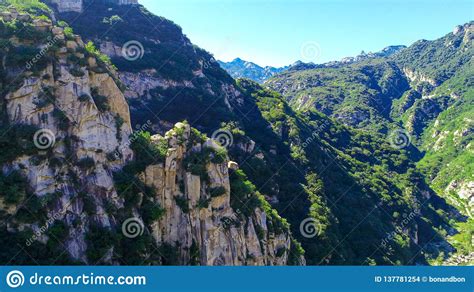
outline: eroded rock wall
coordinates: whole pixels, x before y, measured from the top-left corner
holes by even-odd
[[[231,207],[231,199],[230,172],[228,159],[220,163],[211,163],[206,164],[207,180],[186,170],[184,161],[186,156],[195,151],[201,151],[206,147],[219,147],[210,140],[203,144],[195,144],[189,149],[190,126],[186,124],[179,123],[162,138],[156,135],[154,140],[167,139],[169,147],[165,162],[161,164],[149,165],[141,176],[142,181],[156,190],[158,203],[166,210],[164,216],[158,221],[153,224],[152,234],[158,245],[165,243],[170,244],[179,248],[182,264],[188,264],[191,260],[190,251],[194,245],[199,249],[199,264],[204,265],[287,265],[292,243],[290,232],[273,233],[268,229],[268,215],[260,208],[255,208],[248,217]],[[220,188],[226,191],[220,195],[213,198],[209,190]],[[176,197],[183,198],[187,205],[186,211],[176,203]],[[300,263],[304,265],[304,260],[301,256]],[[181,137],[176,132],[183,133]]]

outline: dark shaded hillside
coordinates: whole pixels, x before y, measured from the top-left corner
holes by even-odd
[[[139,111],[133,118],[134,124],[144,125],[149,119],[156,125],[161,120],[173,123],[187,119],[207,130],[217,128],[221,121],[229,120],[233,118],[226,104],[229,94],[226,90],[234,81],[218,64],[210,54],[192,44],[187,37],[183,35],[180,27],[170,21],[149,12],[141,6],[119,6],[111,4],[105,4],[101,1],[93,1],[87,4],[85,12],[81,14],[73,13],[61,13],[61,18],[72,24],[75,32],[94,42],[102,51],[110,56],[112,61],[124,78],[121,79],[134,90],[133,85],[147,80],[154,85],[143,90],[141,98],[129,98],[132,112]],[[122,57],[122,49],[127,43],[131,45],[130,49],[143,57],[128,59]],[[195,109],[207,109],[206,114],[201,111]]]
[[[438,232],[448,227],[448,218],[439,216],[434,210],[441,208],[449,213],[456,212],[436,197],[424,183],[422,174],[413,171],[414,165],[407,157],[412,150],[399,151],[393,148],[379,135],[349,129],[314,111],[303,114],[296,114],[277,93],[269,91],[250,81],[238,80],[239,88],[247,97],[241,111],[249,113],[243,122],[245,133],[257,143],[258,158],[237,148],[230,151],[232,157],[237,157],[245,170],[264,194],[278,198],[277,209],[290,222],[301,222],[307,215],[318,219],[319,236],[312,238],[300,237],[309,264],[368,264],[373,261],[380,264],[411,264],[425,262],[424,257],[419,254],[420,247],[429,248],[431,243],[445,241]],[[418,214],[406,227],[410,232],[389,243],[391,252],[381,247],[385,237],[393,232],[411,214]],[[415,234],[421,239],[417,244],[411,242]],[[431,256],[436,256],[440,251],[434,248]],[[299,227],[293,224],[295,234]]]

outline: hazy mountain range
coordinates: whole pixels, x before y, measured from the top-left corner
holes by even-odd
[[[378,52],[372,53],[367,53],[363,52],[359,55],[355,57],[348,57],[344,58],[339,61],[334,61],[322,64],[306,63],[299,61],[287,66],[281,67],[276,67],[268,66],[262,67],[254,63],[237,58],[230,62],[218,61],[222,68],[228,72],[233,78],[247,78],[257,82],[262,83],[273,76],[285,70],[292,70],[311,69],[323,67],[333,67],[356,62],[367,59],[379,57],[387,57],[407,47],[399,44],[398,46],[389,46]]]
[[[226,62],[218,61],[222,68],[226,70],[233,78],[247,78],[255,81],[261,83],[276,74],[289,68],[290,66],[281,67],[279,68],[268,66],[262,67],[256,64],[251,62],[245,61],[239,58],[237,58],[230,62]]]

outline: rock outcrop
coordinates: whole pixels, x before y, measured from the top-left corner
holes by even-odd
[[[193,246],[197,247],[199,251],[197,261],[200,265],[285,265],[289,263],[290,252],[294,246],[289,230],[279,232],[272,230],[271,226],[279,223],[271,220],[283,220],[269,216],[261,207],[257,207],[249,212],[243,212],[231,206],[232,194],[229,176],[234,170],[233,162],[229,162],[227,157],[217,163],[210,161],[205,164],[205,175],[196,175],[186,168],[186,157],[197,153],[201,153],[210,147],[221,148],[212,141],[190,143],[191,130],[188,124],[179,123],[163,137],[159,136],[151,137],[155,141],[167,140],[169,148],[164,163],[149,165],[141,176],[143,182],[156,190],[157,200],[166,212],[161,219],[153,224],[151,233],[159,246],[165,243],[177,247],[180,252],[180,264],[189,264],[193,260],[191,252]],[[304,257],[298,257],[299,264],[304,264]],[[257,194],[248,194],[248,196],[257,196]],[[243,208],[254,208],[248,205]],[[178,204],[178,199],[184,202]]]
[[[79,36],[64,36],[63,29],[52,25],[50,20],[36,19],[23,24],[33,29],[32,34],[45,35],[43,40],[18,39],[15,35],[10,38],[10,45],[6,50],[6,58],[18,58],[17,51],[25,47],[39,51],[26,63],[9,63],[4,67],[8,74],[17,74],[1,81],[10,84],[12,78],[17,86],[9,89],[2,98],[3,111],[8,127],[13,128],[27,125],[37,129],[35,135],[25,142],[34,144],[38,151],[33,155],[21,155],[8,163],[2,165],[3,175],[19,172],[27,179],[29,197],[24,198],[26,203],[7,206],[7,213],[11,216],[6,220],[9,231],[14,232],[30,229],[38,231],[37,237],[46,243],[50,238],[46,234],[53,223],[45,224],[44,232],[40,232],[42,223],[40,219],[34,222],[25,222],[17,218],[21,208],[30,200],[42,201],[41,210],[46,212],[48,217],[61,222],[67,231],[63,242],[65,254],[78,261],[87,262],[86,253],[87,248],[86,235],[91,224],[109,228],[116,225],[115,215],[105,212],[106,205],[120,206],[124,203],[118,198],[113,179],[112,171],[120,169],[127,162],[133,159],[133,153],[127,145],[126,138],[132,133],[129,110],[124,96],[114,80],[114,74],[106,68],[105,64],[100,65],[95,56],[86,51],[84,44]],[[117,149],[121,149],[121,156],[111,159],[109,154]],[[86,198],[90,203],[91,210],[86,210]],[[89,59],[96,67],[81,61]]]
[[[467,215],[472,218],[474,215],[474,181],[461,181],[452,180],[448,186],[445,191],[447,195],[452,192],[456,193],[459,199],[467,205],[464,208],[459,201],[453,200],[453,205],[457,205],[460,210],[464,209]]]

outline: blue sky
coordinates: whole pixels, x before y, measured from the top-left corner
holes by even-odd
[[[474,19],[474,0],[468,0],[350,0],[139,0],[140,3],[156,14],[172,20],[183,28],[183,32],[190,38],[192,42],[212,53],[217,59],[228,61],[238,57],[263,65],[281,66],[290,64],[300,59],[317,63],[321,63],[359,54],[363,50],[367,52],[378,51],[387,46],[400,44],[409,45],[419,39],[436,39],[452,31],[455,25],[462,24]]]

